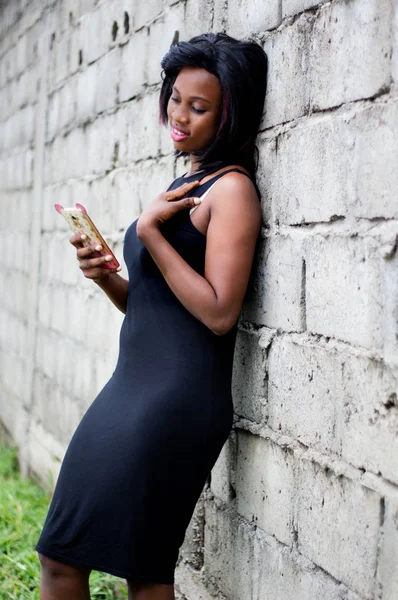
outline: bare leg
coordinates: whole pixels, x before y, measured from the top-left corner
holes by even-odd
[[[128,600],[175,600],[174,589],[174,585],[160,584],[147,584],[143,585],[133,584],[128,581],[128,587],[129,593]]]
[[[42,566],[42,573],[40,591],[40,600],[72,600],[90,600],[89,581],[90,570],[73,567],[51,559],[39,554],[39,558]]]

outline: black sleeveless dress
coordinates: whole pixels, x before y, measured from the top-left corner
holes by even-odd
[[[90,406],[74,434],[65,456],[44,527],[36,549],[47,557],[69,564],[106,572],[139,583],[173,583],[178,553],[195,506],[210,472],[231,430],[233,413],[231,394],[231,376],[236,326],[224,336],[217,336],[185,309],[168,286],[144,245],[136,236],[136,221],[128,229],[125,236],[124,255],[129,274],[128,304],[120,335],[120,352],[116,368],[111,378]],[[179,254],[200,274],[204,273],[206,237],[193,226],[188,211],[183,211],[164,224],[162,232]],[[225,171],[195,189],[194,196],[201,196]],[[168,189],[173,189],[185,182],[197,179],[197,175],[175,180]]]

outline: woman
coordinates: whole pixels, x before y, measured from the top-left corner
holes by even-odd
[[[172,600],[175,564],[185,531],[206,480],[230,432],[232,423],[231,374],[237,320],[245,294],[262,217],[255,179],[255,139],[262,113],[265,93],[267,62],[262,47],[252,42],[239,42],[224,34],[206,34],[172,46],[162,62],[164,78],[160,96],[161,120],[168,123],[176,151],[191,158],[190,173],[176,179],[165,193],[161,194],[126,231],[124,254],[129,273],[129,281],[102,267],[107,258],[94,258],[76,234],[72,238],[84,276],[95,281],[125,315],[120,338],[120,352],[115,372],[88,410],[72,438],[63,463],[47,519],[37,547],[42,565],[41,600],[85,600],[89,598],[88,578],[92,568],[126,578],[131,600]]]

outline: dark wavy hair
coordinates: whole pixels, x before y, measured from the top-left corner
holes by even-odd
[[[182,41],[173,45],[161,61],[163,82],[160,93],[160,119],[165,126],[168,120],[167,107],[174,83],[181,69],[185,67],[202,67],[219,79],[222,90],[222,102],[217,134],[211,145],[203,151],[196,153],[202,168],[217,168],[224,164],[238,164],[248,169],[253,175],[257,169],[258,155],[255,140],[262,116],[265,97],[268,65],[267,56],[260,45],[252,41],[241,41],[222,33],[208,33],[194,37],[187,42]]]

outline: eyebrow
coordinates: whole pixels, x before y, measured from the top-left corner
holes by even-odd
[[[190,99],[195,100],[200,100],[211,104],[211,101],[202,97],[198,96],[191,96]],[[180,94],[179,90],[174,86],[173,85],[173,90],[179,94]]]

